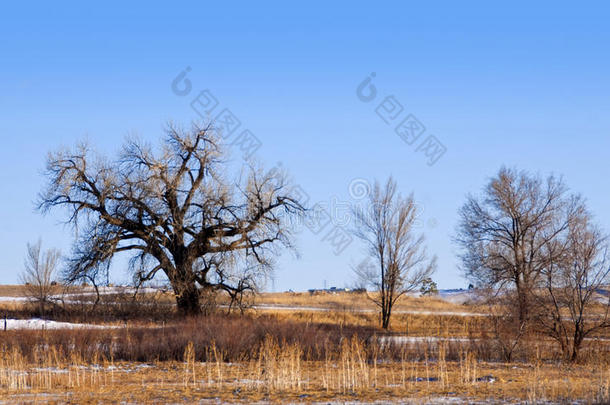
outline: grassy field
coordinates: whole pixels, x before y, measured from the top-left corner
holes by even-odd
[[[115,402],[140,403],[173,403],[203,401],[250,402],[335,402],[350,401],[373,402],[381,400],[423,402],[427,400],[458,399],[469,401],[480,400],[492,403],[526,401],[533,403],[540,401],[564,401],[577,398],[589,403],[607,403],[609,398],[610,372],[608,368],[573,366],[568,370],[549,365],[522,365],[466,362],[462,363],[402,362],[375,366],[360,362],[357,356],[343,358],[339,361],[317,362],[299,362],[291,352],[254,362],[228,363],[221,362],[195,363],[187,359],[183,362],[129,363],[104,361],[97,364],[80,364],[76,361],[47,367],[28,368],[22,364],[8,363],[0,374],[0,383],[4,386],[3,395],[6,401],[39,401],[83,403]]]
[[[449,400],[499,402],[562,402],[576,400],[586,403],[608,403],[610,399],[610,336],[602,335],[588,341],[577,364],[562,363],[559,349],[553,341],[539,334],[531,333],[516,353],[513,363],[504,363],[490,331],[490,321],[483,308],[467,304],[454,304],[435,298],[406,297],[397,307],[390,331],[381,331],[374,305],[363,293],[312,294],[305,293],[262,294],[244,315],[226,315],[225,298],[219,297],[217,313],[183,320],[175,315],[169,293],[149,294],[138,301],[127,301],[128,294],[106,294],[95,312],[89,304],[68,304],[67,309],[53,311],[48,317],[70,322],[85,322],[106,327],[96,329],[0,330],[0,403],[35,403],[39,402],[74,403],[125,402],[129,403],[256,402],[360,402],[391,401],[444,403]],[[0,309],[10,318],[26,318],[35,316],[27,301],[0,301]],[[23,294],[18,286],[1,286],[0,296],[18,297]],[[76,295],[89,292],[75,287],[69,294]]]

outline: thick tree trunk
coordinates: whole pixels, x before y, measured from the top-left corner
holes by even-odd
[[[201,309],[199,299],[200,297],[199,292],[194,283],[192,286],[185,286],[180,292],[176,291],[176,296],[178,311],[183,315],[197,315],[201,313]]]
[[[187,316],[190,315],[197,315],[201,313],[200,298],[200,292],[195,282],[190,275],[190,269],[181,270],[181,274],[175,277],[171,277],[170,280],[176,299],[178,311],[181,315]]]

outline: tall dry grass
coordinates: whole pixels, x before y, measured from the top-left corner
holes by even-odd
[[[389,361],[383,357],[381,345],[371,345],[355,335],[342,339],[336,351],[327,350],[322,361],[303,360],[306,351],[297,342],[287,343],[268,335],[253,348],[249,358],[238,362],[226,362],[227,354],[213,342],[208,346],[198,348],[193,342],[186,342],[180,361],[141,363],[118,362],[97,347],[87,359],[75,348],[67,351],[53,345],[39,347],[28,353],[23,353],[17,346],[0,345],[0,394],[6,396],[31,392],[68,393],[75,395],[103,396],[113,392],[117,395],[130,389],[129,394],[142,401],[163,398],[164,393],[172,392],[190,398],[213,397],[250,399],[298,396],[310,398],[362,398],[446,396],[455,391],[465,398],[510,398],[532,401],[574,399],[605,403],[610,400],[610,368],[607,363],[598,363],[596,367],[573,366],[569,371],[557,364],[537,362],[533,366],[514,364],[491,364],[477,361],[475,355],[466,349],[461,352],[460,360],[456,362],[446,360],[447,344],[437,343],[434,358],[426,347],[423,361],[410,361],[409,347],[403,346],[399,359]]]

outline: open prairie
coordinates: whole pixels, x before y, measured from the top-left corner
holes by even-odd
[[[0,405],[11,404],[391,404],[610,404],[610,164],[610,2],[457,1],[322,1],[52,2],[35,0],[3,2],[0,22]]]
[[[3,403],[88,403],[111,402],[134,403],[214,403],[220,401],[234,403],[270,402],[319,403],[370,403],[380,401],[415,403],[514,403],[523,401],[553,403],[603,403],[610,400],[610,335],[600,335],[586,341],[579,363],[566,364],[556,343],[540,334],[531,333],[510,363],[502,358],[484,307],[467,300],[458,305],[451,297],[406,297],[398,303],[390,330],[381,330],[375,307],[364,292],[268,293],[257,296],[243,314],[228,314],[224,297],[217,297],[217,307],[208,314],[185,319],[176,315],[169,293],[148,288],[137,301],[120,288],[107,288],[95,310],[90,298],[90,288],[74,287],[64,296],[66,311],[59,307],[49,313],[46,322],[32,322],[34,308],[25,300],[11,301],[11,297],[23,297],[21,286],[2,286],[0,309],[7,319],[6,330],[0,332],[0,390]]]

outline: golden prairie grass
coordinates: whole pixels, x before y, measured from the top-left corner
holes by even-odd
[[[13,285],[0,285],[0,297],[27,297],[28,293],[28,289],[27,286],[20,284]],[[58,284],[54,286],[51,291],[52,294],[71,293],[77,293],[87,291],[86,289],[81,286],[66,286]]]
[[[370,292],[337,292],[333,293],[329,292],[317,292],[313,293],[305,292],[286,292],[282,293],[263,293],[256,296],[255,305],[264,305],[299,306],[321,308],[327,308],[335,310],[341,310],[368,309],[375,310],[377,308],[372,300],[374,293]],[[433,296],[423,297],[403,296],[396,304],[394,309],[398,311],[404,310],[439,311],[459,311],[470,310],[466,306],[454,304]]]
[[[270,293],[260,294],[256,299],[256,313],[270,314],[281,320],[289,320],[301,322],[338,324],[339,325],[352,325],[376,328],[380,323],[380,315],[376,306],[369,298],[372,293],[362,293],[344,292],[334,293],[318,292],[314,294],[306,293]],[[404,333],[415,336],[443,336],[466,337],[485,320],[480,319],[481,309],[475,306],[450,303],[434,297],[415,297],[405,296],[398,301],[394,308],[394,312],[390,326],[390,331]]]
[[[252,359],[233,363],[223,361],[224,354],[214,344],[200,349],[206,351],[207,362],[197,362],[196,348],[191,342],[185,348],[182,361],[142,363],[117,362],[100,354],[95,354],[87,361],[79,354],[51,346],[38,348],[32,356],[26,356],[15,347],[11,348],[4,346],[0,348],[0,396],[16,400],[26,394],[34,395],[45,394],[47,400],[65,401],[66,396],[79,403],[104,401],[159,402],[190,402],[201,399],[218,399],[236,402],[288,399],[315,401],[350,399],[369,400],[458,396],[465,399],[503,398],[533,402],[543,400],[561,401],[567,399],[603,403],[610,400],[610,367],[605,363],[567,366],[536,361],[531,364],[515,363],[511,364],[478,362],[472,352],[464,349],[458,361],[447,361],[445,357],[446,345],[439,342],[434,360],[427,356],[421,361],[409,361],[408,347],[397,361],[384,361],[377,357],[378,347],[369,347],[356,337],[343,340],[340,349],[319,361],[302,361],[303,349],[297,344],[286,345],[268,336],[255,350]]]
[[[388,332],[405,334],[411,336],[450,337],[458,338],[481,337],[481,331],[489,329],[487,317],[475,316],[452,315],[447,313],[439,314],[430,313],[420,314],[397,313],[393,315]],[[272,316],[281,321],[289,321],[311,323],[321,323],[346,326],[357,326],[371,328],[379,328],[380,322],[379,313],[373,312],[343,311],[339,310],[331,311],[311,311],[294,309],[290,311],[280,310],[272,310],[260,311],[261,314]]]
[[[359,311],[375,307],[361,294],[286,294],[262,294],[256,304],[332,308],[327,311],[260,309],[249,311],[245,317],[215,317],[159,323],[141,320],[119,322],[124,328],[86,331],[0,331],[0,398],[8,398],[12,403],[39,397],[46,402],[73,402],[191,402],[199,400],[242,402],[280,401],[374,400],[457,396],[470,399],[503,398],[534,402],[544,400],[562,401],[567,399],[609,403],[610,377],[609,346],[607,341],[588,342],[581,364],[558,363],[558,346],[547,338],[532,335],[525,343],[516,363],[491,362],[498,357],[489,332],[489,317],[459,314],[463,312],[475,312],[477,308],[441,302],[435,299],[407,297],[398,308],[420,312],[394,314],[390,334],[432,338],[427,342],[383,345],[375,338],[385,333],[378,328],[379,322],[375,311]],[[453,338],[466,339],[464,344],[450,343]]]

